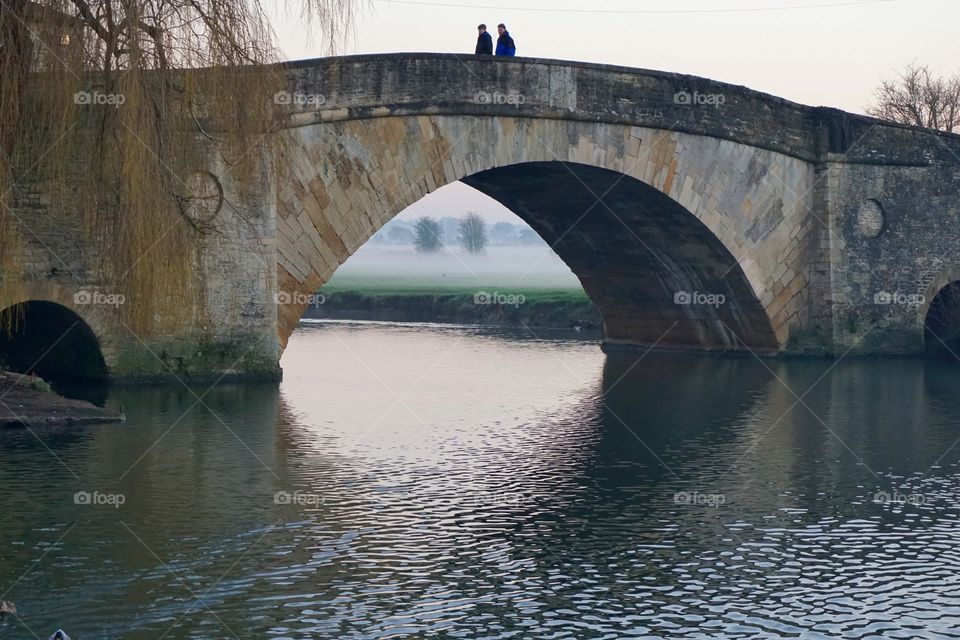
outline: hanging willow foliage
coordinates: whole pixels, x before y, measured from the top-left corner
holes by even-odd
[[[268,64],[280,60],[268,14],[259,0],[0,0],[0,271],[0,305],[20,298],[21,279],[17,257],[31,232],[18,222],[13,206],[16,195],[24,190],[45,193],[49,213],[75,224],[97,257],[98,277],[131,302],[121,309],[138,332],[158,329],[159,308],[169,321],[171,309],[188,313],[197,308],[197,250],[205,235],[215,231],[190,215],[191,176],[210,164],[211,155],[243,185],[280,136],[269,136],[275,111],[270,97],[285,84],[279,68]],[[285,6],[319,28],[330,51],[343,41],[364,0],[305,0]]]

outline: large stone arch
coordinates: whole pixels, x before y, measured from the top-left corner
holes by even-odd
[[[701,316],[680,331],[676,345],[736,348],[742,339],[755,349],[779,350],[806,318],[808,275],[804,266],[811,228],[808,213],[812,208],[815,171],[812,163],[774,151],[710,136],[617,124],[501,116],[422,115],[372,118],[312,124],[291,128],[281,134],[290,137],[292,151],[281,160],[280,179],[276,182],[278,290],[289,294],[278,307],[278,336],[284,346],[305,307],[305,298],[329,279],[333,272],[388,220],[421,197],[458,179],[491,192],[498,190],[489,170],[557,163],[570,184],[584,181],[568,168],[579,165],[593,177],[613,173],[624,178],[646,203],[688,212],[690,221],[678,222],[686,233],[699,226],[703,231],[688,258],[695,261],[700,250],[730,259],[729,272],[742,273],[743,285],[727,283],[742,296],[755,298],[756,305],[724,319],[726,335]],[[622,342],[650,343],[651,331],[638,329],[651,318],[635,321],[633,334],[622,321],[613,339]],[[610,211],[602,189],[592,190],[599,200],[594,210]],[[631,229],[612,219],[626,235],[636,235],[643,229]],[[629,279],[629,264],[624,263],[621,279]],[[543,219],[535,226],[543,235],[547,228]],[[617,260],[616,246],[607,257]],[[698,280],[679,278],[677,285]],[[600,299],[601,312],[610,315]],[[510,200],[501,189],[500,198]]]
[[[464,178],[464,182],[497,199],[536,229],[580,279],[585,291],[603,313],[607,346],[628,343],[647,345],[732,349],[741,347],[740,341],[754,349],[775,350],[778,345],[767,315],[734,257],[701,221],[661,191],[624,174],[579,163],[533,162],[492,169]]]

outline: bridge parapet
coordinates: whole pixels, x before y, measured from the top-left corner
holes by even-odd
[[[771,150],[807,160],[816,159],[816,110],[743,87],[686,75],[623,67],[532,58],[500,58],[468,55],[405,53],[401,54],[348,56],[290,63],[291,126],[305,126],[323,122],[419,114],[528,117],[640,126],[716,137]]]
[[[407,115],[460,115],[529,117],[631,125],[710,136],[777,152],[808,161],[843,160],[856,163],[922,166],[937,162],[954,163],[960,155],[960,136],[890,123],[828,107],[811,107],[741,86],[689,75],[618,66],[535,58],[501,58],[460,54],[400,53],[383,55],[360,55],[298,61],[285,65],[289,70],[290,126],[306,126],[324,122]]]

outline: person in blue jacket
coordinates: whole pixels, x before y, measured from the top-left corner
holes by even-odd
[[[479,34],[475,52],[478,55],[493,55],[493,44],[491,35],[487,32],[487,28],[485,24],[480,24],[478,27]]]
[[[503,23],[498,25],[499,38],[497,39],[496,56],[516,56],[516,50],[515,43]]]

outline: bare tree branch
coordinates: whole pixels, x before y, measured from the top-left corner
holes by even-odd
[[[926,65],[919,65],[911,63],[894,79],[884,80],[876,91],[876,103],[866,108],[868,114],[882,119],[900,123],[952,132],[960,132],[960,73],[947,77],[935,76]]]

